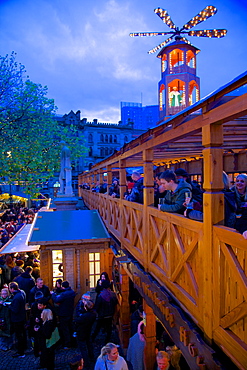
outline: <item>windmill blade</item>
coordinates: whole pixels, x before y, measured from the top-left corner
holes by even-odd
[[[182,41],[186,42],[187,44],[191,45],[191,42],[184,37],[182,37],[181,40]]]
[[[227,30],[225,29],[213,29],[209,30],[203,30],[189,31],[188,34],[190,36],[204,37],[215,38],[220,38],[226,36],[227,32]]]
[[[168,27],[170,27],[172,29],[176,30],[176,27],[172,20],[167,11],[161,8],[158,8],[154,9],[154,12],[161,18],[164,23],[168,25]]]
[[[150,54],[154,53],[158,50],[165,46],[166,44],[172,40],[173,36],[170,37],[160,44],[154,48],[147,52]]]
[[[212,16],[216,14],[217,10],[216,7],[212,6],[208,6],[204,9],[183,26],[181,30],[185,29],[188,30],[200,23],[206,20]]]
[[[173,32],[140,32],[138,33],[130,33],[129,36],[132,37],[141,36],[139,37],[150,36],[160,36],[160,35],[162,36],[170,34],[173,34]]]

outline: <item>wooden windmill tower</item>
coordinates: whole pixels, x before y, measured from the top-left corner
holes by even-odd
[[[195,16],[180,29],[174,24],[166,10],[158,8],[153,11],[160,17],[163,22],[167,24],[171,31],[167,32],[147,32],[131,33],[130,37],[141,36],[159,36],[170,35],[169,38],[152,49],[147,53],[151,54],[161,49],[157,57],[161,59],[161,79],[158,86],[159,90],[159,105],[160,119],[164,119],[164,117],[168,117],[177,113],[200,99],[200,79],[196,75],[196,55],[201,51],[192,45],[183,35],[214,38],[220,38],[226,36],[227,30],[223,29],[200,30],[190,31],[190,29],[214,15],[218,10],[213,6],[208,6]],[[168,44],[174,37],[176,42]]]

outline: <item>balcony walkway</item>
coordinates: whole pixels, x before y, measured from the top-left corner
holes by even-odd
[[[103,183],[103,174],[107,171],[108,185],[112,183],[112,173],[118,173],[120,181],[120,199],[116,199],[104,194],[99,194],[80,189],[80,194],[88,208],[98,210],[108,230],[142,267],[145,274],[149,274],[164,288],[204,334],[203,338],[207,343],[216,344],[235,364],[240,369],[247,369],[247,241],[233,229],[222,226],[224,218],[224,202],[222,176],[223,169],[228,173],[247,172],[247,95],[246,90],[247,76],[246,72],[201,101],[179,113],[158,126],[151,129],[132,142],[124,146],[119,152],[95,165],[91,171],[79,175],[79,184],[86,182],[91,184],[98,179]],[[153,207],[154,192],[153,187],[153,171],[154,165],[162,169],[183,167],[189,172],[203,177],[203,207],[204,219],[203,223],[187,219],[183,216],[172,213],[164,213]],[[159,309],[162,322],[175,338],[192,369],[198,369],[198,353],[193,357],[191,334],[184,329],[177,317],[177,312],[164,301],[155,290],[142,281],[140,276],[130,273],[127,262],[123,264],[127,274],[144,292]],[[144,204],[131,203],[123,199],[126,177],[126,167],[144,166]],[[217,369],[216,363],[211,365],[207,355],[202,354],[207,369]]]

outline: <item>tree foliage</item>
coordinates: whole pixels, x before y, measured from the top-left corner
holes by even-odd
[[[77,128],[71,125],[65,127],[60,125],[55,118],[56,108],[54,104],[54,99],[47,99],[47,86],[43,87],[39,84],[32,82],[26,74],[25,67],[16,61],[16,54],[14,52],[9,56],[0,57],[0,158],[1,177],[11,184],[16,183],[21,184],[25,189],[26,193],[33,195],[38,192],[37,185],[54,176],[54,172],[58,170],[60,165],[60,154],[61,148],[59,144],[61,140],[64,140],[71,151],[71,158],[72,160],[82,156],[85,149],[77,137]]]

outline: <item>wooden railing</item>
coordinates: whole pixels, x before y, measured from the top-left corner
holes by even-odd
[[[247,369],[247,323],[246,317],[247,307],[247,241],[239,234],[228,228],[218,226],[214,226],[214,244],[213,267],[213,282],[214,288],[213,292],[214,296],[213,319],[213,338],[231,358],[232,355],[236,360],[241,358],[241,362],[237,365],[242,369]],[[246,367],[242,367],[241,363],[246,365]]]
[[[200,263],[203,251],[200,247],[202,242],[202,223],[187,219],[180,215],[164,213],[153,207],[147,207],[147,212],[146,219],[143,205],[109,197],[108,195],[103,195],[84,190],[83,193],[83,198],[86,205],[90,208],[97,208],[107,228],[138,261],[149,272],[162,284],[166,286],[174,295],[190,312],[195,319],[203,325],[203,319],[201,314],[201,310],[199,297],[202,297],[203,284],[200,285],[200,279],[203,279]]]
[[[247,291],[247,241],[235,230],[220,226],[213,226],[213,249],[211,265],[207,265],[203,262],[208,251],[208,235],[203,234],[203,223],[187,219],[181,215],[162,212],[151,206],[146,208],[142,205],[118,199],[84,190],[82,195],[85,203],[90,208],[98,209],[107,228],[153,277],[161,284],[166,287],[202,330],[206,329],[204,323],[210,321],[213,328],[212,338],[230,357],[234,356],[235,364],[239,354],[247,362],[247,323],[246,319]],[[209,280],[209,288],[205,287],[205,279]],[[210,316],[205,321],[205,315]],[[213,296],[207,298],[208,293]]]

